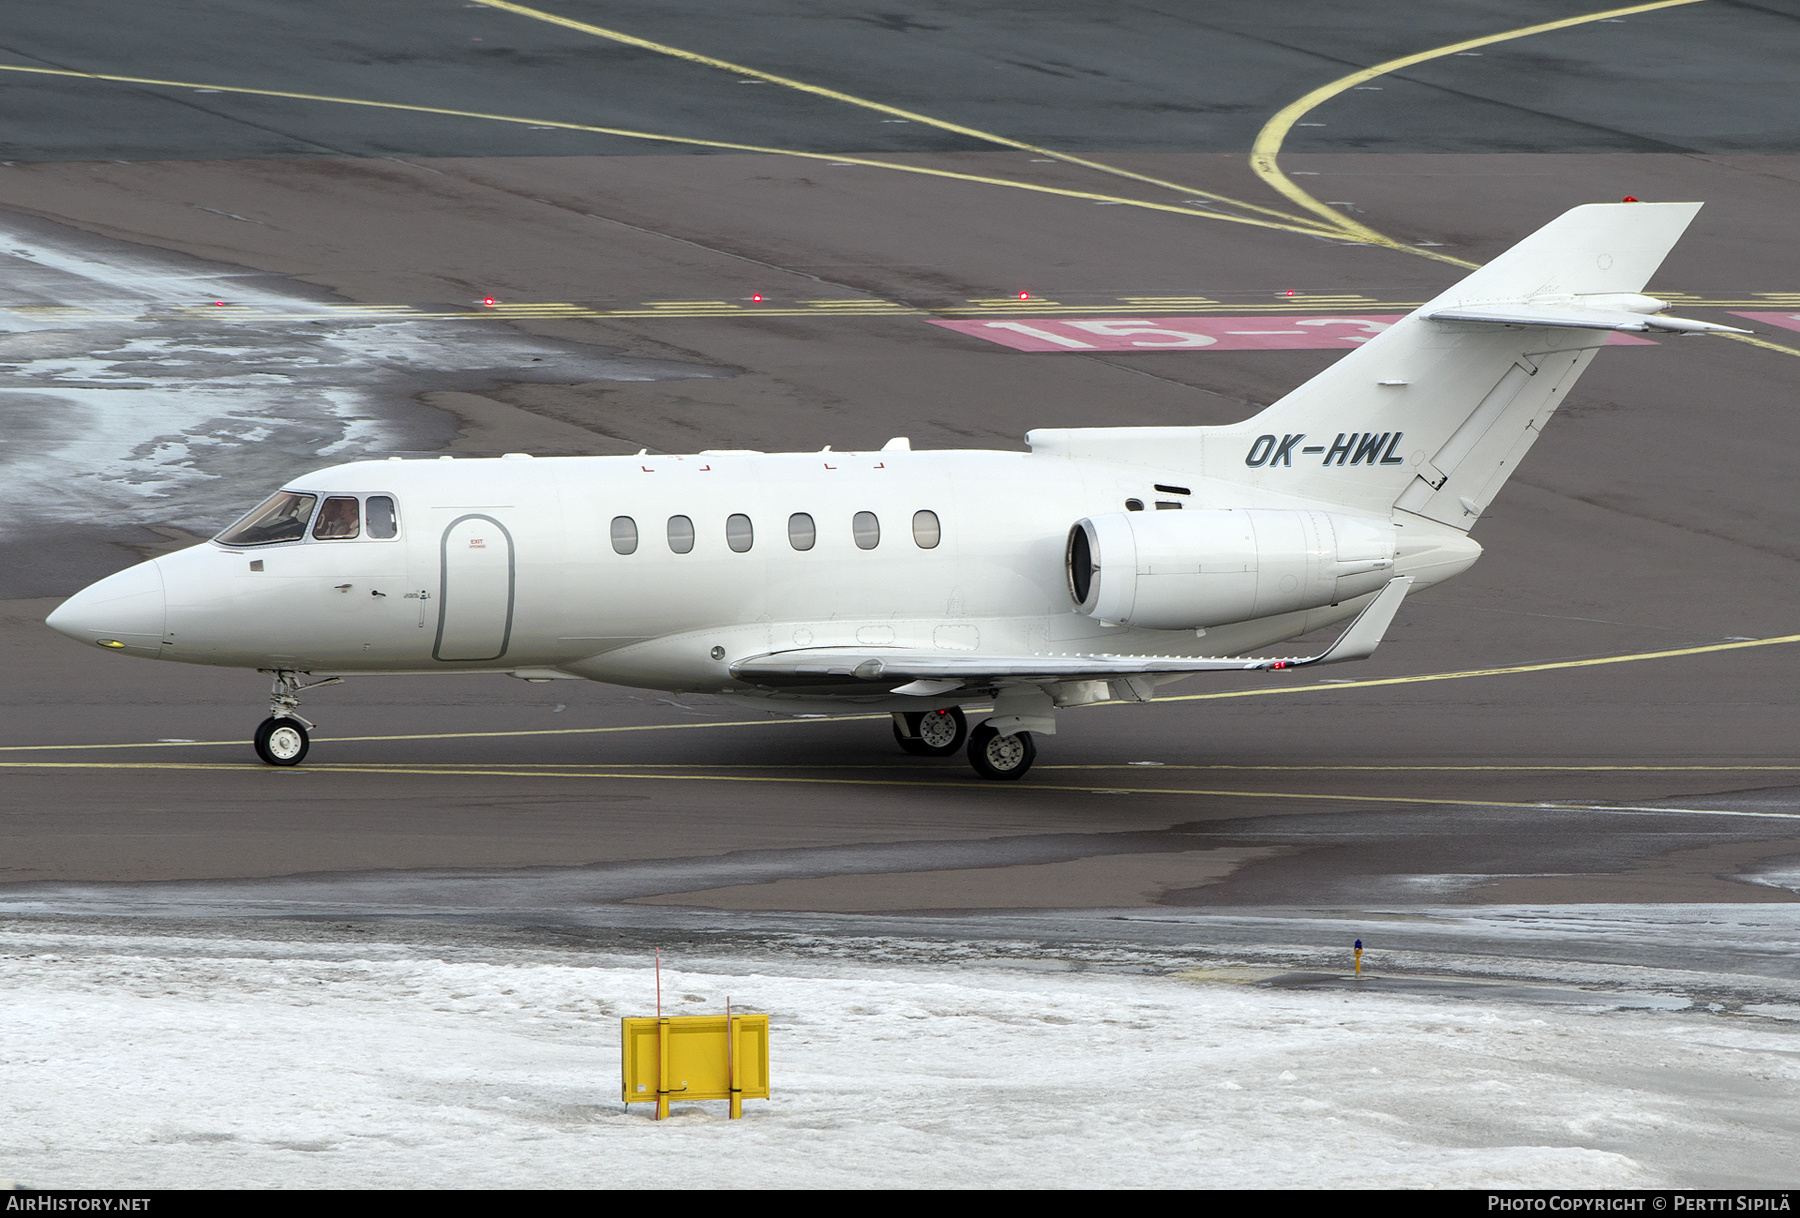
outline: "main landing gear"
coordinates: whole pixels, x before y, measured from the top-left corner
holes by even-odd
[[[1028,730],[1005,735],[983,724],[970,731],[964,713],[957,706],[929,712],[896,712],[893,717],[895,739],[904,752],[919,756],[948,757],[962,749],[966,740],[968,761],[979,776],[993,780],[1013,780],[1024,776],[1035,759],[1035,745]]]
[[[257,727],[253,740],[256,755],[265,763],[277,766],[296,766],[305,758],[310,746],[310,731],[315,726],[297,713],[299,691],[342,682],[342,677],[333,677],[303,685],[299,679],[301,674],[287,670],[262,670],[273,677],[269,716]]]
[[[894,714],[894,735],[902,750],[910,754],[922,756],[953,756],[964,744],[968,731],[966,718],[959,706],[925,712],[900,712]]]
[[[968,756],[971,765],[981,777],[993,780],[1012,780],[1020,778],[1029,770],[1035,759],[1035,745],[1030,732],[1021,730],[1013,734],[1002,735],[995,729],[982,723],[969,735]]]

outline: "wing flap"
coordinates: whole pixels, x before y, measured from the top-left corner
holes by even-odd
[[[1129,678],[1135,676],[1182,675],[1214,671],[1249,671],[1282,669],[1363,659],[1374,653],[1412,583],[1411,576],[1392,579],[1361,612],[1333,645],[1320,655],[1296,658],[1149,656],[1098,654],[1042,655],[986,655],[971,653],[944,653],[907,648],[810,648],[770,653],[738,660],[731,667],[732,676],[743,681],[820,678],[850,678],[895,685],[890,692],[918,696],[937,696],[962,688],[1031,683]]]

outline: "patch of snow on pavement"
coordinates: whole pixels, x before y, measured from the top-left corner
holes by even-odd
[[[239,274],[230,267],[81,233],[24,217],[0,218],[0,270],[11,292],[0,312],[0,470],[13,490],[0,505],[0,527],[20,528],[32,521],[121,524],[174,524],[209,535],[303,470],[412,446],[422,430],[444,432],[428,442],[433,449],[454,430],[415,403],[421,391],[516,381],[638,381],[718,374],[700,365],[617,358],[602,349],[524,334],[491,318],[412,317],[378,306],[362,313],[275,274]]]
[[[1095,971],[723,958],[663,970],[665,1005],[674,1013],[715,1013],[724,1004],[771,1012],[774,1100],[747,1102],[744,1121],[725,1121],[722,1104],[679,1104],[666,1124],[618,1098],[618,1017],[654,1011],[648,963],[589,952],[230,940],[64,932],[17,923],[0,937],[0,992],[6,1013],[0,1076],[11,1113],[0,1135],[0,1173],[36,1187],[1222,1186],[1640,1187],[1745,1178],[1738,1160],[1780,1167],[1800,1092],[1800,1030],[1785,1021],[1254,987]]]

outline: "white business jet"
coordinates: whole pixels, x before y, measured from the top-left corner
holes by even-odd
[[[124,570],[74,595],[47,622],[75,640],[130,656],[263,671],[274,678],[270,714],[254,735],[264,762],[292,766],[306,757],[312,725],[297,712],[300,691],[353,674],[490,671],[529,680],[586,679],[667,691],[702,691],[776,713],[858,708],[891,711],[900,748],[924,756],[966,751],[977,774],[996,780],[1022,777],[1061,708],[1111,700],[1150,702],[1165,684],[1203,671],[1283,669],[1369,657],[1408,591],[1465,571],[1482,551],[1468,534],[1611,331],[1696,332],[1731,328],[1661,315],[1665,302],[1639,294],[1701,205],[1633,203],[1576,207],[1246,422],[1225,426],[1036,430],[1026,451],[912,451],[904,438],[873,452],[705,451],[695,455],[358,461],[300,476],[210,542]],[[1259,658],[1246,654],[1348,618],[1352,623],[1327,651],[1304,658]],[[992,703],[971,731],[962,706]]]

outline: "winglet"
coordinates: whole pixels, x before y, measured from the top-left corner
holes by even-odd
[[[1413,581],[1413,577],[1397,577],[1390,580],[1380,593],[1361,612],[1332,646],[1318,656],[1302,659],[1270,662],[1263,667],[1296,667],[1366,659],[1373,655],[1391,625],[1393,619]]]
[[[1319,664],[1365,659],[1372,656],[1387,632],[1413,581],[1411,576],[1393,578],[1376,597],[1358,616],[1333,645],[1316,660]]]

